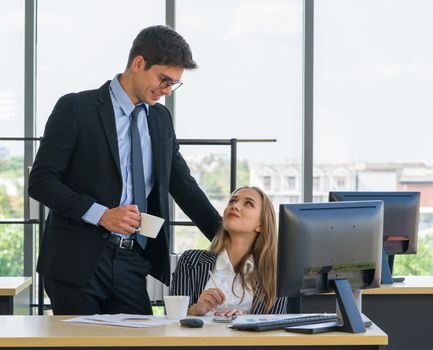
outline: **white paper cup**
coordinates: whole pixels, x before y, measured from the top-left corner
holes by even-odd
[[[141,213],[141,224],[138,233],[147,237],[152,238],[156,238],[165,220],[157,216],[152,215],[145,213]]]
[[[182,319],[186,317],[187,315],[188,306],[190,297],[188,296],[164,296],[164,301],[167,319]]]

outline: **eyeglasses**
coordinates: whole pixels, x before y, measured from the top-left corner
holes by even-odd
[[[171,86],[171,88],[172,92],[179,88],[183,83],[179,80],[175,81],[170,79],[171,78],[164,77],[160,75],[159,78],[161,81],[159,87],[162,89],[164,89],[170,86]]]

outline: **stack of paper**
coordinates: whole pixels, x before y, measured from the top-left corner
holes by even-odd
[[[97,314],[96,315],[82,316],[76,317],[69,319],[63,320],[64,322],[71,323],[83,323],[88,324],[109,325],[140,328],[160,326],[177,323],[179,322],[176,320],[169,320],[165,317],[144,315],[126,314],[105,314],[101,315]]]

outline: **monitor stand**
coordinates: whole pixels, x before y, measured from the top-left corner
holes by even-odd
[[[342,325],[337,327],[337,331],[352,333],[362,333],[367,332],[359,310],[357,305],[356,305],[352,290],[349,283],[346,278],[339,280],[334,280],[334,288],[336,295],[338,304],[341,312],[343,323]]]
[[[392,273],[394,262],[394,255],[389,255],[388,257],[383,249],[382,254],[382,264],[381,279],[381,283],[384,284],[392,284],[396,282],[402,282],[404,281],[404,277],[392,277]]]
[[[351,287],[347,279],[333,280],[334,285],[333,288],[337,298],[337,302],[341,313],[343,324],[335,323],[325,323],[322,325],[318,324],[307,326],[301,326],[285,327],[287,331],[300,333],[315,334],[336,331],[351,333],[362,333],[366,332],[365,324],[371,325],[371,322],[363,322],[361,314],[355,301]]]
[[[395,255],[388,255],[388,259],[387,259],[389,267],[391,272],[391,277],[392,275]],[[400,282],[404,282],[405,278],[403,277],[392,277],[392,281],[395,283]]]

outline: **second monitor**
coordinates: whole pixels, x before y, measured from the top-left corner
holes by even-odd
[[[401,282],[403,278],[392,278],[392,273],[395,254],[415,254],[417,250],[417,245],[420,197],[420,192],[402,192],[398,191],[390,192],[380,192],[374,191],[366,192],[350,191],[352,192],[334,191],[329,192],[329,201],[357,201],[382,200],[384,204],[383,248],[382,273],[382,283],[386,284],[390,284],[394,282]]]

